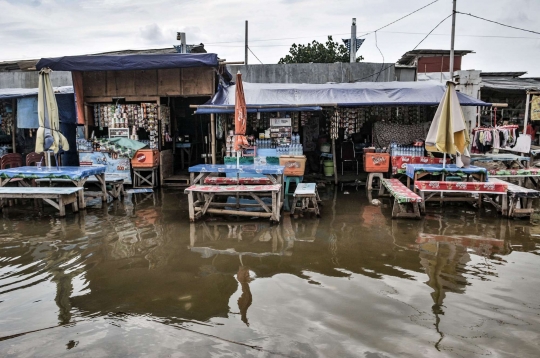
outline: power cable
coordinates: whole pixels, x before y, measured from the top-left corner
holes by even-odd
[[[450,14],[442,20],[426,35],[413,49],[414,50],[429,36],[432,32],[446,20],[452,16],[452,14]]]
[[[392,64],[383,68],[378,72],[362,78],[354,80],[353,82],[359,82],[365,79],[378,75],[383,72],[389,68],[396,65]],[[435,26],[419,43],[415,46],[413,50],[417,48],[429,35],[447,19],[453,15],[451,13],[450,15],[446,17]]]
[[[540,35],[540,32],[538,32],[531,30],[521,28],[505,24],[492,20],[491,20],[474,15],[470,13],[465,13],[457,11],[456,12],[456,13],[469,16],[489,22],[497,24],[502,26],[511,28],[519,30],[536,34]]]
[[[367,33],[365,35],[376,32],[393,24],[425,8],[439,1],[440,0],[436,0],[418,9],[411,12],[404,16],[377,29],[371,32]]]
[[[248,45],[248,49],[253,55],[257,59],[262,65],[263,63],[254,53],[250,48]]]
[[[423,9],[439,1],[440,0],[435,0],[430,3],[407,14],[398,19],[391,22],[375,30],[368,32],[363,35],[357,37],[363,37],[380,30],[385,28]],[[283,40],[318,37],[328,36],[329,35],[312,36],[296,37],[284,38],[274,39],[254,40],[250,40],[250,42],[266,41]],[[233,43],[244,42],[242,41],[229,41],[227,42],[221,42],[207,43],[206,45],[216,44],[221,43]],[[330,36],[338,35],[336,36],[343,35],[347,35],[351,33],[342,33],[340,34],[335,34]]]
[[[377,79],[376,77],[375,82],[377,82],[381,72],[382,72],[382,68],[384,67],[384,56],[382,52],[378,46],[377,37],[377,33],[376,30],[374,34],[375,36],[375,43],[376,47],[380,53],[382,57],[382,61],[381,70],[377,75]]]

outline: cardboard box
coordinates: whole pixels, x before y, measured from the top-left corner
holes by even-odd
[[[132,167],[140,167],[152,167],[159,166],[159,151],[156,149],[141,149],[136,152],[135,156],[131,159]]]
[[[291,118],[271,118],[270,120],[270,124],[272,127],[285,126],[291,126]]]
[[[306,157],[304,156],[279,156],[279,164],[285,167],[284,171],[284,175],[289,176],[303,176],[305,171]]]
[[[385,173],[389,171],[390,161],[390,155],[387,153],[364,153],[364,169],[366,172]]]

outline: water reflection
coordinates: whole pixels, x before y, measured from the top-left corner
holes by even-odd
[[[428,340],[435,349],[462,349],[467,342],[457,335],[455,327],[460,325],[448,312],[454,312],[456,302],[469,302],[479,287],[486,290],[486,282],[511,285],[500,273],[517,265],[506,258],[514,252],[522,252],[535,259],[538,253],[540,229],[524,222],[502,220],[468,211],[464,206],[443,214],[434,212],[422,220],[391,220],[387,203],[375,206],[361,193],[346,195],[326,189],[322,217],[293,219],[286,215],[278,226],[259,220],[210,219],[189,225],[182,194],[172,191],[143,196],[132,195],[124,202],[116,200],[101,210],[95,208],[61,220],[46,216],[35,222],[24,214],[10,214],[9,220],[0,221],[3,231],[0,236],[0,329],[8,335],[74,322],[91,322],[103,318],[123,328],[137,316],[169,326],[196,325],[198,330],[239,340],[254,339],[258,334],[272,336],[272,332],[289,332],[285,337],[292,342],[305,342],[309,334],[280,314],[284,301],[298,305],[298,310],[313,307],[307,314],[306,321],[322,321],[320,304],[324,301],[327,318],[341,317],[316,328],[340,340],[348,340],[350,347],[366,343],[357,332],[376,328],[394,338],[396,322],[408,326],[413,321],[405,312],[413,306],[417,313],[412,330],[424,334],[437,334]],[[62,343],[74,352],[81,348],[80,339],[71,338]],[[375,312],[372,321],[353,318],[356,311]],[[272,326],[264,312],[272,311],[280,320]],[[388,316],[388,322],[378,320],[377,311]],[[473,312],[466,322],[470,327],[475,324]],[[530,304],[529,313],[537,313],[540,309]],[[286,291],[276,290],[281,284],[290,288]],[[488,328],[491,335],[503,334],[498,331]],[[126,337],[132,345],[141,344]],[[51,292],[50,298],[41,292]]]

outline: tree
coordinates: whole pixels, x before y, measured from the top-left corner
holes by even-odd
[[[278,64],[305,63],[324,63],[349,62],[350,57],[346,46],[333,41],[332,36],[328,36],[327,44],[320,43],[314,40],[306,45],[298,44],[293,44],[289,50],[289,54],[279,60]],[[355,62],[359,62],[364,59],[362,56],[358,56]]]

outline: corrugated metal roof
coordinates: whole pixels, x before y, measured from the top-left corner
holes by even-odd
[[[432,55],[435,56],[446,55],[450,56],[450,50],[432,49],[416,49],[418,50],[407,51],[397,62],[397,64],[406,65],[412,65],[414,61],[417,57],[428,56]],[[463,56],[470,53],[475,53],[471,50],[454,50],[454,56]]]
[[[540,80],[529,78],[494,78],[490,79],[486,78],[482,78],[481,87],[490,89],[494,90],[507,91],[517,91],[536,90],[540,90]]]

